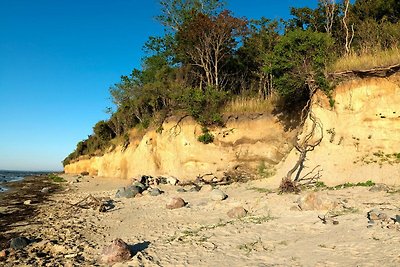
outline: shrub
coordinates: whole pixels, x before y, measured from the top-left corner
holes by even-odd
[[[203,130],[203,134],[198,137],[198,141],[203,143],[205,144],[212,143],[214,141],[214,137],[209,131],[207,128],[203,127],[202,132]]]

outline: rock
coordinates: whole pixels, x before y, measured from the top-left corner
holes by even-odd
[[[41,193],[42,193],[46,194],[50,192],[51,188],[49,187],[45,187],[41,189]]]
[[[234,218],[241,218],[246,216],[247,214],[247,210],[240,206],[238,207],[232,208],[232,209],[228,211],[227,215],[229,216],[227,217]]]
[[[181,187],[182,188],[178,188],[177,191],[178,192],[183,193],[187,192],[187,190]]]
[[[149,193],[151,196],[157,196],[163,193],[162,192],[160,189],[156,188],[152,188]]]
[[[141,192],[145,191],[148,187],[144,184],[140,182],[137,182],[137,181],[133,183],[132,186],[140,188],[140,192]]]
[[[211,192],[213,189],[212,185],[208,184],[206,184],[202,186],[200,192]]]
[[[113,240],[112,243],[104,248],[101,254],[101,261],[104,263],[115,263],[125,261],[130,259],[131,257],[131,253],[129,247],[123,240],[118,238],[118,239]]]
[[[64,246],[63,245],[53,244],[50,249],[53,254],[63,254],[67,253],[68,249]]]
[[[118,189],[115,195],[116,198],[132,198],[134,197],[141,192],[141,188],[140,188],[136,186],[129,186],[127,187],[123,187]]]
[[[32,200],[31,202],[31,200],[27,200],[22,203],[25,205],[31,205]]]
[[[89,174],[89,172],[85,171],[80,173],[82,174],[80,175],[84,176],[88,176]]]
[[[11,239],[10,243],[10,247],[15,250],[19,250],[22,249],[27,246],[30,242],[27,238],[23,237],[17,237],[12,239]]]
[[[400,215],[395,215],[395,220],[394,218],[395,223],[400,223]]]
[[[211,193],[211,199],[215,201],[220,201],[224,200],[228,197],[222,190],[218,189],[214,189]]]
[[[184,207],[187,204],[182,198],[178,197],[173,197],[173,199],[172,197],[166,206],[167,209],[175,209]]]
[[[379,210],[375,209],[372,210],[367,213],[367,218],[370,220],[377,221],[375,220],[380,220],[379,217],[379,216],[381,213]]]
[[[5,258],[7,255],[7,251],[5,250],[1,250],[0,253],[0,259]]]
[[[176,184],[180,181],[176,178],[174,177],[168,177],[167,179],[167,183],[171,184],[172,185],[178,185]]]
[[[385,213],[380,213],[378,216],[379,219],[383,221],[385,221],[390,217]]]
[[[386,192],[390,190],[389,186],[385,185],[386,184],[378,183],[380,184],[376,184],[372,186],[369,190],[369,191],[374,192],[378,192],[382,191]]]
[[[201,188],[197,186],[195,186],[191,188],[190,187],[189,192],[196,192],[200,191]]]
[[[337,207],[338,203],[332,200],[326,195],[324,195],[318,192],[310,192],[305,195],[300,197],[299,198],[297,202],[301,210],[329,210],[333,209]]]

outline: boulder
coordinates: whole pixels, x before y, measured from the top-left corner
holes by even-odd
[[[247,214],[247,210],[240,206],[238,207],[232,208],[232,209],[228,211],[227,215],[229,216],[227,217],[234,218],[241,218],[246,216]]]
[[[228,197],[222,190],[218,189],[214,189],[213,191],[212,189],[211,195],[212,196],[210,196],[212,200],[216,201],[220,201],[224,200]]]
[[[19,250],[22,249],[28,245],[29,245],[30,242],[29,239],[28,239],[24,237],[17,237],[12,239],[11,239],[10,243],[10,247],[15,250]]]
[[[104,248],[101,254],[101,261],[104,263],[115,263],[129,260],[131,257],[131,253],[128,245],[121,239],[118,238],[114,240],[113,239],[112,243]]]
[[[140,188],[140,192],[146,191],[145,190],[149,187],[144,184],[140,182],[137,182],[137,181],[133,183],[132,186]]]
[[[187,204],[182,198],[178,197],[173,197],[173,199],[172,197],[166,206],[167,209],[175,209],[184,207]]]
[[[297,202],[301,210],[328,210],[336,208],[339,204],[337,202],[332,200],[326,195],[319,192],[310,192],[300,197],[299,198]]]
[[[140,188],[136,186],[129,186],[127,187],[123,187],[118,189],[115,195],[116,198],[132,198],[134,197],[141,192],[141,188]]]

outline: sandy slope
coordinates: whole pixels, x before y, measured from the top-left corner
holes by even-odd
[[[275,193],[260,192],[265,188],[265,181],[257,181],[245,184],[235,184],[219,187],[230,196],[222,202],[216,202],[210,199],[210,192],[195,192],[177,193],[177,187],[166,185],[160,187],[166,192],[156,198],[148,195],[131,199],[118,199],[113,210],[102,214],[92,210],[77,210],[75,215],[84,218],[83,225],[92,227],[82,229],[83,237],[96,243],[95,254],[100,252],[101,248],[115,238],[121,238],[138,251],[130,261],[116,266],[400,266],[399,230],[383,228],[378,224],[368,229],[367,211],[378,207],[390,216],[400,214],[398,203],[400,199],[400,193],[372,192],[368,188],[360,187],[337,190],[327,190],[319,193],[340,203],[342,208],[332,210],[330,214],[337,214],[338,225],[324,224],[317,218],[328,211],[301,211],[295,208],[298,195],[279,195]],[[84,178],[81,182],[70,185],[75,189],[64,197],[64,201],[76,202],[89,194],[98,197],[109,197],[113,198],[117,187],[126,184],[127,180],[118,180],[91,178]],[[187,207],[168,211],[165,206],[171,196],[179,196],[189,203]],[[250,213],[243,219],[231,219],[226,215],[227,211],[236,206],[244,206]],[[98,255],[92,255],[95,260]],[[93,231],[94,225],[97,231]]]

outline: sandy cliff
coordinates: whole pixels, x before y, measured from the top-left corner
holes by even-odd
[[[210,130],[215,137],[213,144],[203,144],[196,139],[202,134],[201,126],[188,117],[178,124],[176,119],[172,118],[163,123],[163,132],[149,131],[139,140],[132,138],[131,143],[124,152],[119,147],[114,151],[103,156],[86,159],[65,166],[65,173],[79,173],[84,171],[101,176],[127,178],[143,174],[156,175],[167,175],[179,177],[180,180],[194,180],[197,176],[211,173],[216,176],[220,176],[226,171],[237,167],[254,168],[261,164],[270,165],[276,165],[292,148],[290,140],[295,137],[295,131],[285,132],[283,127],[274,116],[266,115],[260,115],[252,117],[247,116],[229,117],[225,127]]]
[[[78,161],[65,167],[65,173],[79,173],[85,171],[102,176],[128,178],[142,174],[159,175],[170,175],[178,177],[182,180],[193,180],[196,176],[211,173],[217,176],[237,166],[243,166],[255,169],[263,162],[270,165],[276,165],[277,174],[269,180],[276,185],[297,159],[297,152],[292,145],[295,131],[286,131],[276,118],[268,114],[252,118],[240,116],[229,119],[225,127],[211,130],[216,137],[214,143],[205,145],[196,140],[201,133],[201,127],[188,117],[177,126],[174,118],[164,123],[162,133],[148,132],[141,140],[131,140],[131,145],[123,152],[120,147],[103,156]],[[371,180],[393,184],[400,184],[400,161],[395,154],[400,153],[400,74],[385,78],[372,78],[355,80],[342,83],[336,89],[333,97],[335,101],[334,108],[330,106],[328,99],[322,94],[317,94],[313,100],[313,111],[323,125],[323,140],[316,149],[308,154],[304,174],[315,168],[315,172],[320,171],[321,180],[328,184],[337,184],[349,181],[353,182]],[[310,126],[307,122],[304,131]]]

